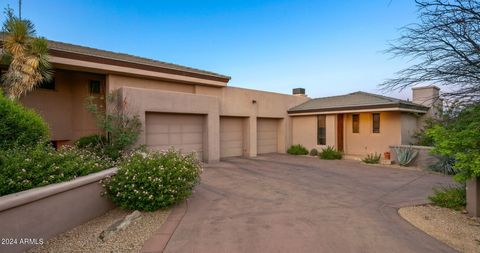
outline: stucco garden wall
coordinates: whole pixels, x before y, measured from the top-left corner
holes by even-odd
[[[103,189],[100,183],[101,180],[110,175],[116,174],[116,167],[111,169],[81,177],[71,181],[37,188],[21,192],[0,197],[0,238],[5,239],[11,239],[5,242],[12,242],[16,238],[16,243],[12,245],[0,244],[0,252],[22,252],[36,245],[36,243],[44,242],[58,234],[69,230],[94,218],[103,214],[115,206],[105,197],[101,196]],[[21,239],[27,239],[27,243],[21,243]]]
[[[394,150],[396,148],[411,148],[414,150],[418,151],[418,155],[417,156],[412,162],[409,166],[419,167],[421,168],[428,169],[428,167],[434,164],[438,161],[438,158],[431,154],[432,147],[421,146],[403,145],[392,145],[391,147],[390,145],[391,160],[395,162],[396,162],[396,154]]]

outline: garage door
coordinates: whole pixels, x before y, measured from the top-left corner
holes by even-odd
[[[243,118],[233,117],[220,117],[220,157],[222,158],[224,157],[241,156],[243,155]]]
[[[277,141],[278,135],[277,131],[278,125],[278,119],[274,119],[258,118],[257,121],[257,153],[259,154],[266,153],[270,153],[277,152]]]
[[[178,114],[154,113],[146,113],[146,144],[148,148],[155,150],[166,150],[171,147],[172,147],[185,153],[196,152],[201,160],[203,155],[204,116],[200,115]]]

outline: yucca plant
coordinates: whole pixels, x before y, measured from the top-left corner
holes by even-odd
[[[11,8],[6,8],[5,13],[7,18],[3,24],[2,35],[3,45],[1,51],[1,57],[0,64],[9,66],[7,72],[2,75],[1,82],[6,95],[11,99],[17,99],[22,95],[34,89],[39,84],[50,79],[52,74],[51,67],[48,58],[48,47],[46,39],[38,37],[36,35],[34,24],[29,20],[22,19],[15,16]]]
[[[396,155],[396,159],[400,166],[407,166],[417,157],[418,153],[418,151],[410,147],[396,147],[395,146],[394,151]]]

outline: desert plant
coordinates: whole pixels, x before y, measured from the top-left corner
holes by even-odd
[[[107,142],[107,140],[105,136],[97,134],[92,135],[86,136],[80,138],[75,142],[75,146],[79,148],[85,148],[96,147],[102,145],[102,144]]]
[[[466,205],[466,187],[448,187],[439,189],[437,188],[433,189],[435,193],[429,197],[430,201],[435,205],[442,207],[454,209],[459,210],[463,209]]]
[[[418,151],[410,147],[396,147],[395,146],[394,151],[396,155],[396,159],[400,166],[407,166],[417,157],[418,153]]]
[[[318,150],[316,148],[312,148],[314,149],[311,149],[310,154],[309,152],[310,156],[318,156],[319,154]]]
[[[455,159],[451,157],[439,155],[435,155],[438,159],[438,161],[434,164],[429,166],[429,169],[433,171],[440,172],[446,175],[454,175],[458,173],[458,168],[457,170],[454,166],[455,162]]]
[[[37,113],[30,109],[25,108],[24,106],[15,101],[6,98],[0,93],[0,149],[6,149],[21,145],[33,145],[40,141],[47,140],[49,135],[48,132],[48,127],[44,120]]]
[[[83,150],[72,147],[63,147],[57,151],[52,147],[43,143],[39,143],[35,145],[19,146],[4,150],[0,150],[0,196],[54,183],[64,182],[76,178],[74,177],[82,176],[109,168],[113,166],[112,161],[87,150]]]
[[[133,153],[120,164],[117,174],[105,180],[103,183],[107,194],[113,202],[122,208],[134,210],[152,211],[170,206],[190,196],[194,187],[199,181],[199,177],[202,170],[200,162],[197,159],[195,154],[182,154],[177,151],[172,149],[161,153],[158,152],[150,153],[137,152]]]
[[[287,151],[288,154],[297,155],[307,155],[309,153],[307,149],[303,146],[300,144],[296,144],[298,145],[292,145]]]
[[[374,154],[372,153],[370,154],[369,154],[364,158],[361,160],[365,163],[372,164],[377,164],[379,163],[381,158],[381,154],[374,153]]]
[[[2,76],[1,81],[3,87],[7,95],[11,99],[17,99],[23,94],[34,89],[38,84],[51,78],[51,67],[48,58],[48,50],[47,41],[43,38],[36,37],[34,25],[31,21],[14,16],[13,12],[11,8],[7,8],[5,12],[6,19],[3,25],[3,49],[1,52],[1,57],[0,64],[9,66],[7,72]]]
[[[323,148],[319,155],[319,156],[321,159],[330,160],[335,160],[342,159],[342,153],[334,148],[330,146],[325,147],[327,148]]]
[[[115,91],[107,96],[107,102],[109,106],[109,110],[106,111],[97,104],[94,97],[87,98],[87,103],[86,108],[95,116],[98,127],[104,131],[106,135],[106,141],[100,143],[100,144],[105,155],[115,160],[119,158],[123,152],[130,150],[138,139],[141,129],[141,123],[138,115],[131,112],[127,105],[126,99],[121,100],[118,92]]]

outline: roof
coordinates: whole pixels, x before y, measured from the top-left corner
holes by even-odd
[[[407,101],[390,97],[364,92],[360,91],[344,95],[327,97],[312,99],[304,103],[294,107],[288,110],[289,114],[313,112],[345,111],[368,109],[384,109],[388,108],[404,110],[414,110],[423,112],[427,112],[428,108],[422,105]]]
[[[109,51],[61,42],[48,40],[49,51],[50,55],[60,57],[103,63],[113,65],[129,67],[161,72],[194,77],[226,82],[230,80],[230,76],[222,75],[217,73],[179,65],[128,54]],[[3,36],[0,36],[0,42],[3,41]],[[1,32],[0,35],[4,35]]]

